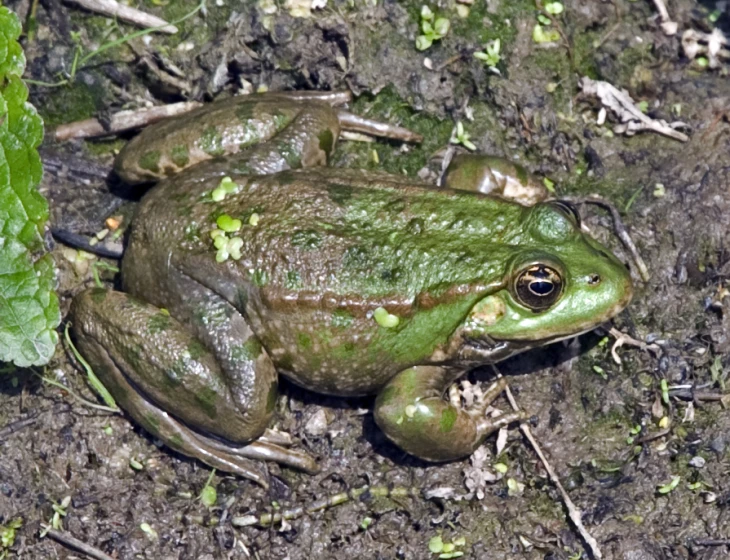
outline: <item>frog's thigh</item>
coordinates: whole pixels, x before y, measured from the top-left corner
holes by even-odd
[[[233,442],[246,443],[262,434],[271,415],[277,394],[276,373],[268,356],[252,350],[262,348],[249,331],[250,338],[239,342],[252,348],[249,356],[239,356],[239,367],[246,367],[252,381],[247,391],[239,391],[235,383],[231,384],[226,372],[222,370],[215,355],[211,352],[179,322],[164,311],[135,299],[124,293],[95,289],[84,292],[75,298],[71,310],[73,326],[81,353],[91,361],[103,382],[117,389],[113,394],[121,401],[132,401],[136,394],[128,394],[128,387],[117,380],[120,375],[157,407],[174,414],[183,423]],[[136,416],[130,411],[138,422],[148,425],[147,419]]]
[[[522,413],[512,413],[493,418],[484,418],[483,410],[487,403],[478,411],[466,411],[444,400],[443,395],[453,379],[453,373],[441,367],[429,366],[417,366],[398,373],[378,394],[375,405],[375,418],[378,425],[393,442],[410,454],[429,461],[448,461],[470,455],[490,433],[523,417]],[[488,393],[486,401],[492,400],[506,387],[506,382],[501,380]]]

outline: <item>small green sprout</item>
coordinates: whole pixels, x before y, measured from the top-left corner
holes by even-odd
[[[258,224],[260,220],[260,214],[253,212],[249,218],[248,223],[249,225],[254,226],[258,225]]]
[[[63,530],[62,522],[62,518],[67,515],[67,509],[71,502],[71,496],[65,496],[60,503],[53,502],[52,507],[54,513],[51,519],[50,524],[44,527],[40,534],[41,538],[45,536],[49,529]]]
[[[653,192],[653,196],[657,198],[660,198],[665,196],[666,192],[664,184],[660,183],[656,183],[655,188]]]
[[[139,471],[144,469],[144,468],[143,464],[138,461],[134,458],[133,457],[129,459],[129,466],[133,469]]]
[[[669,394],[668,385],[666,379],[662,379],[660,382],[660,386],[662,395],[662,400],[664,404],[669,405]]]
[[[604,380],[608,379],[608,375],[607,374],[603,368],[597,365],[593,365],[592,368],[594,372],[601,376]]]
[[[540,44],[544,43],[555,42],[560,39],[560,33],[555,29],[545,27],[539,23],[534,26],[532,36],[533,42]]]
[[[441,535],[433,536],[429,541],[428,545],[429,551],[435,554],[441,553],[443,550],[443,545],[444,545]]]
[[[387,328],[392,328],[396,327],[399,323],[399,318],[395,315],[390,314],[385,308],[381,307],[375,309],[373,313],[373,317],[378,324],[382,327]]]
[[[228,176],[222,178],[219,184],[211,193],[211,197],[215,202],[219,202],[225,199],[228,194],[234,194],[240,192],[240,186],[236,183]]]
[[[4,549],[8,549],[13,546],[15,541],[16,531],[22,527],[23,522],[22,518],[16,518],[8,522],[8,524],[0,527],[0,546]],[[0,552],[0,557],[2,557],[3,552]]]
[[[667,494],[675,489],[679,484],[681,477],[679,476],[673,476],[670,482],[666,484],[658,486],[657,492],[660,494]]]
[[[537,17],[538,22],[543,25],[548,26],[552,24],[552,20],[550,18],[543,14],[538,14]]]
[[[507,481],[508,496],[517,496],[522,495],[525,489],[525,484],[520,482],[513,478],[508,478]]]
[[[713,23],[717,22],[721,15],[722,15],[722,11],[720,10],[716,10],[712,12],[707,16],[709,22]]]
[[[470,134],[465,131],[462,121],[457,121],[455,130],[452,134],[451,143],[454,144],[460,144],[469,150],[473,151],[477,149],[476,145],[470,141]]]
[[[709,63],[709,61],[706,57],[702,56],[698,56],[695,60],[698,66],[702,67],[703,68],[707,67]]]
[[[145,522],[140,524],[140,528],[149,538],[154,539],[158,539],[158,534],[149,524]]]
[[[227,233],[234,233],[240,230],[242,226],[241,220],[233,218],[227,214],[222,214],[217,218],[216,223],[219,229],[220,229]]]
[[[555,193],[555,185],[554,181],[550,180],[550,179],[546,177],[544,178],[543,179],[543,183],[547,190],[551,193]]]
[[[649,104],[648,101],[644,100],[637,103],[636,102],[636,107],[643,113],[647,113],[649,108]]]
[[[554,2],[549,2],[544,5],[544,10],[547,14],[552,15],[558,15],[562,14],[564,10],[564,6],[561,2],[553,1]]]
[[[214,486],[210,485],[215,474],[215,469],[213,469],[210,474],[206,482],[199,495],[200,500],[203,505],[209,508],[215,506],[217,499],[217,492]]]
[[[502,463],[497,463],[493,465],[494,470],[501,474],[505,474],[508,470],[508,466],[506,464]]]
[[[498,38],[488,43],[487,43],[483,52],[479,51],[474,53],[474,57],[484,62],[487,67],[494,68],[500,62],[501,58],[500,54],[501,48],[501,40]]]
[[[366,531],[370,526],[373,522],[373,519],[369,517],[364,517],[359,526],[361,530]]]
[[[113,430],[111,426],[109,425],[106,426],[102,428],[104,429],[102,429],[105,434],[109,436],[113,435]]]
[[[421,51],[428,49],[434,42],[443,38],[448,32],[450,28],[450,21],[444,17],[436,18],[434,13],[428,6],[424,5],[421,10],[421,27],[422,35],[419,35],[416,40],[416,48]]]

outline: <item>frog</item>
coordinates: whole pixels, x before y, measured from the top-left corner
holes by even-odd
[[[374,395],[373,414],[377,426],[399,449],[423,461],[439,463],[468,457],[496,430],[527,418],[520,410],[488,417],[484,411],[508,386],[503,377],[491,385],[478,405],[466,408],[446,397],[449,388],[471,369],[499,362],[518,353],[584,333],[612,319],[628,305],[633,292],[630,270],[605,246],[583,231],[578,213],[567,203],[547,199],[538,179],[509,160],[475,154],[456,155],[439,186],[418,179],[371,170],[329,167],[340,134],[352,131],[407,142],[421,140],[407,129],[355,115],[342,107],[351,98],[342,92],[286,92],[248,95],[211,103],[186,115],[150,126],[130,141],[116,158],[115,171],[128,183],[158,182],[139,201],[121,264],[121,289],[89,288],[74,297],[68,317],[76,346],[129,417],[174,451],[267,486],[266,460],[314,474],[319,468],[314,456],[293,447],[289,435],[269,428],[276,408],[280,375],[306,390],[344,398]]]

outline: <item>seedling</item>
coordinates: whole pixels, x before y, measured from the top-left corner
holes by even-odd
[[[481,51],[474,53],[474,57],[484,62],[487,67],[494,69],[501,59],[500,53],[501,47],[501,43],[500,39],[495,39],[486,45],[484,50],[482,53]]]
[[[419,35],[416,40],[416,48],[421,51],[428,49],[434,42],[443,38],[448,32],[450,28],[450,21],[442,17],[436,18],[434,13],[428,6],[424,5],[421,10],[421,27],[422,35]]]
[[[476,145],[470,141],[470,134],[466,132],[463,125],[461,121],[458,121],[455,130],[452,134],[451,143],[454,144],[460,144],[469,150],[473,151],[477,149]]]

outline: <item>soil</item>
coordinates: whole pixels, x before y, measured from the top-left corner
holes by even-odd
[[[85,235],[100,230],[103,218],[118,206],[139,196],[106,181],[114,153],[131,135],[55,144],[52,131],[57,124],[96,116],[103,121],[116,110],[190,99],[205,101],[248,89],[348,89],[357,95],[352,111],[415,129],[426,137],[421,147],[343,141],[335,164],[427,176],[430,156],[448,145],[454,123],[460,120],[480,151],[511,158],[554,182],[557,196],[601,195],[616,205],[652,276],[645,282],[615,235],[609,217],[590,205],[581,208],[589,229],[631,265],[637,291],[631,306],[613,322],[618,329],[659,348],[653,352],[627,345],[619,349],[620,365],[611,358],[611,341],[601,332],[525,354],[501,365],[521,406],[532,414],[531,427],[607,559],[722,558],[730,555],[727,472],[730,461],[730,416],[721,400],[730,363],[728,292],[730,226],[728,149],[730,89],[726,68],[708,69],[682,55],[681,31],[724,28],[730,20],[713,2],[673,1],[668,7],[680,33],[664,35],[652,1],[566,1],[558,21],[561,39],[546,45],[532,41],[538,13],[533,0],[476,0],[465,19],[451,0],[429,4],[452,24],[449,33],[423,53],[415,49],[422,2],[383,0],[333,0],[307,18],[293,18],[282,1],[275,15],[265,15],[262,2],[219,0],[181,23],[175,36],[149,35],[104,50],[71,72],[75,49],[86,55],[133,29],[58,0],[40,0],[34,35],[24,39],[30,79],[54,84],[65,77],[69,83],[56,87],[30,85],[30,98],[46,121],[44,192],[49,196],[53,224]],[[427,545],[438,534],[447,543],[464,537],[463,558],[591,558],[533,450],[515,428],[497,457],[494,437],[471,459],[438,465],[417,462],[389,444],[372,422],[372,399],[345,400],[322,397],[284,384],[275,424],[319,460],[323,472],[312,476],[268,464],[273,484],[268,491],[240,478],[214,473],[217,502],[210,508],[198,498],[211,472],[205,465],[173,453],[121,416],[88,407],[63,389],[43,383],[36,373],[59,381],[87,399],[97,401],[63,347],[44,371],[15,371],[0,378],[0,526],[21,517],[14,544],[0,553],[24,559],[78,558],[80,554],[38,534],[67,495],[63,531],[118,559],[319,558],[438,559]],[[611,132],[614,121],[597,125],[598,101],[578,95],[581,76],[604,80],[629,92],[651,118],[686,121],[691,139],[687,144],[648,132],[629,137]],[[366,493],[359,499],[270,528],[234,526],[231,520],[250,513],[300,506],[366,484],[416,490],[416,494],[392,498]],[[59,243],[53,250],[59,270],[59,289],[65,311],[73,295],[93,283],[92,268]],[[174,22],[195,8],[193,0],[143,1],[140,7]],[[472,55],[497,37],[502,42],[496,73]],[[21,0],[7,3],[25,19],[31,3]],[[472,373],[472,381],[488,382],[491,371]],[[113,283],[114,271],[101,269],[102,280]]]

